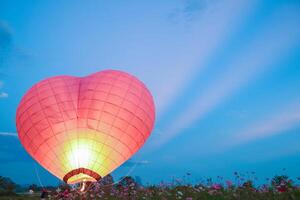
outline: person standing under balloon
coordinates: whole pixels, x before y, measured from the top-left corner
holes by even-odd
[[[46,189],[42,189],[41,196],[40,195],[41,199],[42,200],[46,200],[46,199],[48,195],[48,191]]]

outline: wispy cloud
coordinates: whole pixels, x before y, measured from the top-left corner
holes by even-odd
[[[1,49],[6,48],[10,46],[12,42],[12,31],[10,27],[6,22],[2,21],[0,21],[0,47]]]
[[[0,80],[0,89],[3,87],[4,83],[4,82]]]
[[[127,161],[123,164],[122,163],[122,167],[133,167],[142,165],[146,165],[150,164],[150,161],[147,160],[135,161],[131,159]]]
[[[266,25],[264,30],[254,37],[254,42],[250,43],[239,55],[238,53],[232,62],[227,63],[228,69],[227,71],[211,84],[203,94],[199,94],[197,98],[195,98],[194,102],[188,106],[183,114],[182,114],[172,122],[172,126],[166,130],[164,135],[157,141],[157,145],[161,145],[167,142],[182,132],[182,130],[194,123],[196,121],[200,119],[207,113],[226,100],[234,95],[238,91],[250,82],[255,80],[259,75],[269,68],[282,57],[299,43],[300,33],[300,22],[294,19],[300,18],[298,14],[285,9],[278,13],[285,13],[274,17],[274,19]]]
[[[12,40],[13,36],[12,35],[12,31],[8,24],[3,21],[0,21],[0,69],[3,65],[3,64],[7,57],[10,53],[12,46]]]
[[[189,22],[194,20],[196,16],[202,12],[207,11],[210,6],[215,3],[214,1],[198,0],[182,0],[179,5],[170,12],[169,16],[170,20],[171,20],[177,23],[182,22]]]
[[[236,146],[255,141],[275,136],[276,135],[283,134],[287,131],[295,128],[300,127],[300,105],[298,100],[296,103],[292,103],[276,113],[273,114],[267,119],[260,120],[250,124],[246,127],[241,130],[239,130],[232,134],[227,135],[218,145],[217,152],[223,152]],[[293,153],[291,148],[287,153]],[[299,147],[294,150],[299,151]]]
[[[288,130],[300,125],[300,105],[296,106],[295,105],[295,110],[292,110],[286,113],[280,113],[276,115],[272,118],[268,120],[264,121],[260,121],[255,124],[252,125],[246,129],[235,134],[231,136],[229,136],[229,140],[227,144],[230,146],[234,146],[240,144],[253,141],[254,140],[262,139],[264,138],[273,136],[277,134],[284,133],[284,131]]]
[[[8,93],[4,92],[0,92],[0,98],[8,98]]]
[[[6,21],[0,20],[0,74],[1,76],[5,75],[4,70],[9,67],[11,66],[15,66],[13,62],[19,61],[23,62],[27,62],[32,55],[24,49],[18,46],[14,43],[14,34],[13,30],[9,24]],[[21,62],[20,64],[19,62],[17,66],[20,66]]]
[[[241,24],[242,20],[251,10],[253,1],[230,1],[225,2],[220,2],[212,8],[215,10],[212,12],[206,12],[194,21],[194,26],[186,35],[187,39],[182,36],[178,39],[185,42],[176,51],[177,59],[171,58],[176,62],[167,64],[171,67],[164,66],[157,77],[157,84],[152,88],[156,98],[158,114],[158,118],[168,110],[168,108],[173,107],[172,102],[179,97],[181,91],[186,89],[189,82],[195,75],[200,73],[205,67],[205,62],[209,60],[222,44],[231,33],[235,31],[237,27]],[[184,59],[181,55],[185,55]],[[187,55],[186,51],[190,52]]]
[[[3,92],[0,90],[0,98],[7,98],[8,97],[8,93],[4,92]],[[3,88],[4,84],[4,82],[2,81],[0,81],[0,88],[1,90]]]
[[[14,137],[18,137],[17,133],[5,132],[0,132],[0,136],[5,136]]]

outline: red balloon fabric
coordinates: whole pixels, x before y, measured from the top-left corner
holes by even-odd
[[[83,181],[96,181],[110,173],[133,155],[144,143],[152,131],[155,119],[155,108],[153,99],[150,92],[143,83],[133,76],[127,73],[115,70],[106,70],[84,77],[62,76],[57,76],[42,81],[33,86],[24,96],[21,101],[17,110],[16,123],[19,137],[23,146],[34,159],[54,175],[68,183],[75,183]]]

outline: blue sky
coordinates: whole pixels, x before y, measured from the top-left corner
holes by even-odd
[[[153,133],[143,148],[128,162],[114,172],[115,178],[128,174],[142,177],[143,182],[156,183],[162,180],[168,181],[175,177],[181,177],[189,171],[192,175],[192,182],[208,176],[215,177],[219,175],[230,178],[234,171],[256,171],[260,180],[282,172],[284,167],[286,173],[293,177],[300,176],[298,167],[300,163],[300,85],[300,2],[295,0],[260,1],[256,0],[227,1],[219,0],[125,1],[102,1],[98,0],[84,1],[75,0],[65,1],[34,1],[0,0],[0,175],[10,177],[17,182],[23,184],[34,182],[40,184],[39,177],[43,184],[55,184],[59,181],[37,165],[23,149],[16,136],[15,115],[17,106],[22,96],[33,84],[47,77],[64,74],[82,76],[108,68],[123,70],[135,75],[148,86],[154,97],[157,110],[157,119]]]

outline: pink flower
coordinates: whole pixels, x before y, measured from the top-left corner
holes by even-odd
[[[231,187],[233,185],[232,181],[228,180],[226,182],[227,187]]]
[[[212,187],[212,189],[216,190],[220,190],[222,188],[220,184],[213,184]]]
[[[282,192],[286,192],[287,190],[287,188],[283,187],[277,187],[277,190],[282,193]]]

